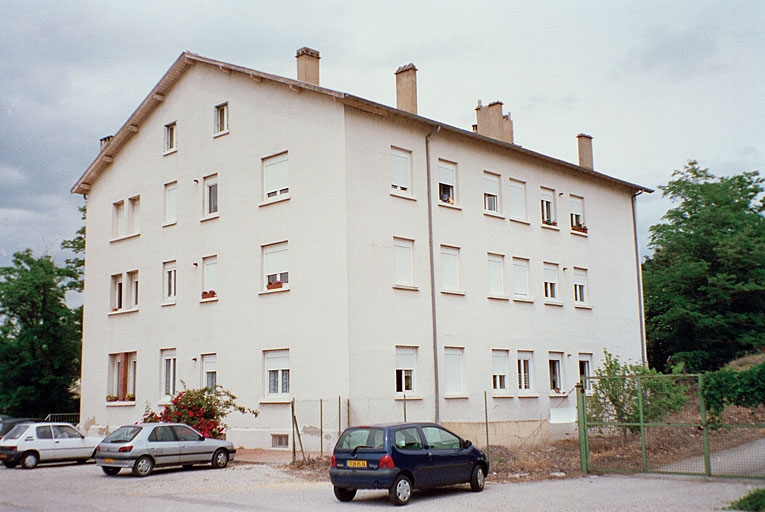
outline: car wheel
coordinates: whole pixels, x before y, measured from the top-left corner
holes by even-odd
[[[36,467],[39,461],[39,456],[34,452],[28,452],[23,455],[22,462],[22,466],[26,469],[32,469]]]
[[[392,504],[399,506],[405,505],[410,501],[412,492],[412,482],[406,475],[398,475],[395,479],[389,491],[389,497]]]
[[[334,493],[337,499],[342,502],[347,502],[351,501],[355,497],[357,490],[343,487],[335,486],[334,489]]]
[[[481,465],[476,465],[472,471],[470,482],[470,487],[473,492],[479,492],[483,490],[485,484],[485,480],[484,469]]]
[[[154,464],[152,458],[145,455],[138,458],[135,463],[132,471],[135,476],[142,477],[148,476],[152,472]]]
[[[102,469],[105,474],[109,476],[113,476],[117,475],[120,471],[120,467],[110,467],[102,466]]]
[[[227,450],[223,449],[217,449],[213,455],[212,460],[212,467],[217,469],[221,469],[226,467],[228,463],[229,459],[229,455]]]
[[[3,465],[7,468],[11,469],[16,467],[18,464],[17,462],[11,461],[3,461]]]

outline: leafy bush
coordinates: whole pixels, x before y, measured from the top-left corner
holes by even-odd
[[[726,510],[737,510],[751,512],[760,512],[765,511],[765,489],[758,489],[751,492],[744,497],[732,503],[730,507],[726,507]]]
[[[765,403],[765,362],[746,370],[737,370],[726,368],[713,372],[709,372],[704,375],[702,383],[702,396],[705,402],[707,410],[711,413],[713,422],[717,420],[727,405],[739,406],[750,409],[754,409]]]
[[[227,425],[222,421],[224,417],[235,410],[244,414],[259,415],[259,411],[241,406],[236,403],[236,396],[219,385],[214,388],[184,389],[176,394],[162,412],[158,413],[151,410],[148,403],[142,419],[142,423],[169,422],[185,423],[193,427],[206,437],[219,439],[223,438]]]
[[[595,371],[592,395],[587,398],[588,422],[597,423],[613,422],[621,424],[625,434],[639,430],[642,403],[642,422],[655,422],[661,420],[665,415],[682,409],[688,399],[688,389],[681,381],[679,377],[667,376],[639,364],[621,364],[617,357],[604,350],[604,364]]]

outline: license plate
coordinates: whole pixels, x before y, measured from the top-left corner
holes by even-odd
[[[348,460],[347,463],[347,467],[362,468],[363,468],[367,467],[367,461],[365,460]]]
[[[105,458],[102,460],[106,463],[114,463],[114,459],[112,458]]]
[[[10,458],[10,456],[6,454],[0,454],[0,460],[4,460],[8,458]]]

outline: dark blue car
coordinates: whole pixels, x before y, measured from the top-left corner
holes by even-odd
[[[337,499],[344,502],[353,500],[358,489],[387,489],[390,500],[394,505],[404,505],[409,502],[413,489],[469,483],[472,491],[477,492],[483,490],[485,477],[489,469],[489,463],[484,453],[462,438],[437,424],[431,423],[401,423],[392,424],[350,427],[343,432],[336,445],[331,460],[330,477]]]

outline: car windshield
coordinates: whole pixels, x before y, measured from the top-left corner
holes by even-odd
[[[2,435],[3,439],[17,439],[21,437],[25,433],[29,426],[28,424],[18,424],[11,429],[8,433],[3,436]]]
[[[107,437],[105,438],[103,442],[108,443],[126,443],[132,441],[136,436],[144,427],[138,426],[123,426],[118,429]]]
[[[382,449],[384,446],[384,430],[381,428],[360,427],[345,430],[338,442],[337,448],[342,449],[354,450],[363,449]]]

